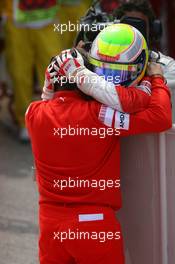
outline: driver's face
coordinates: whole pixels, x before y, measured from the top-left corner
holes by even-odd
[[[149,21],[148,17],[143,14],[142,12],[136,11],[127,11],[125,14],[125,16],[139,18],[145,21],[146,23],[147,28],[146,26],[147,29],[147,39],[149,39],[150,28],[149,27]]]

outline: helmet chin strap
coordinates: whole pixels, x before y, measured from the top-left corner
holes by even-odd
[[[145,73],[145,69],[143,69],[141,74],[139,75],[138,76],[128,87],[135,86],[139,85],[140,82],[143,78]]]
[[[128,88],[132,86],[137,86],[139,83],[139,79],[138,81],[137,79],[133,81],[128,87]]]

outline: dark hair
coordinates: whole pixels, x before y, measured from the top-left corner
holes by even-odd
[[[156,19],[155,14],[152,7],[151,3],[147,0],[131,0],[122,4],[116,9],[115,9],[113,13],[116,18],[119,19],[124,16],[126,12],[137,11],[142,13],[146,16],[148,17],[149,23],[150,24],[152,24],[155,19]]]
[[[61,85],[62,84],[56,83],[54,85],[54,91],[57,92],[57,91],[70,90],[71,91],[72,90],[76,90],[77,89],[77,85],[74,83],[69,83],[69,81],[67,81],[67,82]]]
[[[76,84],[72,83],[73,84],[69,83],[67,83],[61,86],[57,84],[54,85],[54,89],[55,87],[54,91],[56,92],[63,91],[78,91],[78,92],[84,100],[88,101],[95,100],[90,96],[85,94],[80,90],[78,88]]]

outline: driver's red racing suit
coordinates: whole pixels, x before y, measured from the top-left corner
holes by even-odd
[[[86,101],[78,91],[64,91],[58,92],[53,100],[33,102],[29,107],[26,116],[26,122],[31,139],[36,168],[36,174],[40,197],[40,240],[39,244],[41,264],[50,264],[54,263],[65,264],[77,263],[82,264],[100,264],[113,263],[124,264],[124,259],[122,237],[119,221],[115,218],[115,212],[121,207],[120,176],[120,161],[119,136],[131,135],[141,133],[160,132],[169,129],[172,124],[170,94],[168,89],[161,78],[151,78],[152,92],[147,110],[131,114],[119,112],[94,100]]]

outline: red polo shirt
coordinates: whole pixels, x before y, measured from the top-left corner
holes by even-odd
[[[159,132],[170,128],[172,123],[171,116],[171,105],[169,92],[167,87],[160,78],[153,78],[152,83],[152,94],[150,103],[147,110],[132,115],[118,112],[93,100],[88,101],[84,99],[78,91],[68,91],[58,92],[55,98],[49,101],[42,101],[34,102],[30,105],[26,115],[26,122],[31,139],[36,168],[36,173],[40,196],[40,204],[62,204],[66,203],[83,204],[108,205],[115,209],[121,208],[121,196],[119,184],[120,174],[119,130],[121,135],[126,135],[150,132]],[[61,189],[61,182],[68,185]],[[74,181],[69,185],[70,180]]]

